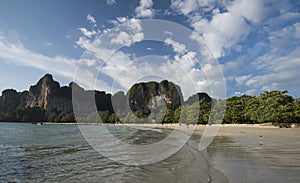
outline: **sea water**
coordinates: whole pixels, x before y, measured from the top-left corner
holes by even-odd
[[[150,164],[142,165],[130,165],[111,160],[97,151],[86,141],[77,125],[38,125],[26,123],[0,123],[0,182],[14,181],[17,182],[68,182],[80,181],[93,182],[163,182],[167,181],[172,182],[227,182],[226,176],[214,169],[209,161],[206,152],[201,152],[197,150],[197,146],[194,141],[190,141],[183,146],[179,151],[164,160]],[[170,132],[167,130],[148,130],[117,126],[107,126],[111,133],[120,139],[129,143],[138,145],[155,143],[166,137]],[[109,138],[102,136],[104,142],[111,142]],[[145,158],[152,155],[145,154]],[[127,156],[121,156],[123,159]],[[91,129],[94,128],[90,125]]]

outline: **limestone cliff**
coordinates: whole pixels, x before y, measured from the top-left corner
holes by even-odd
[[[11,89],[7,89],[2,92],[2,96],[0,98],[0,112],[4,112],[2,113],[8,112],[14,110],[19,106],[20,102],[20,98],[19,93],[15,90]]]
[[[4,90],[0,98],[0,121],[41,121],[45,120],[52,121],[74,121],[74,112],[78,116],[83,117],[87,117],[96,111],[105,111],[110,114],[115,113],[121,114],[125,117],[131,110],[142,116],[149,115],[152,110],[164,105],[170,110],[174,111],[183,104],[191,104],[200,99],[201,100],[210,101],[211,99],[206,93],[199,93],[191,97],[184,103],[180,87],[173,83],[166,80],[159,82],[138,83],[133,85],[126,94],[123,92],[118,92],[112,95],[103,91],[90,90],[86,90],[73,82],[66,86],[61,87],[59,83],[53,79],[52,75],[47,74],[34,85],[30,86],[29,91],[18,92],[12,89]]]
[[[30,87],[28,95],[26,102],[26,107],[36,107],[36,106],[40,107],[44,109],[46,113],[46,115],[50,114],[51,112],[60,113],[67,113],[72,112],[72,110],[71,89],[68,87],[60,87],[60,86],[58,82],[54,81],[52,75],[48,74],[47,74],[39,80],[37,84]]]
[[[185,104],[191,105],[195,103],[195,102],[202,101],[209,102],[213,99],[206,93],[197,93],[193,95],[188,98],[186,102],[185,100]]]
[[[138,111],[139,112],[146,115],[151,113],[151,108],[153,108],[166,104],[170,109],[174,109],[180,106],[182,102],[182,95],[180,87],[171,82],[165,80],[158,83],[159,82],[154,82],[140,83],[133,85],[129,90],[127,94],[128,99],[131,110],[134,112]]]

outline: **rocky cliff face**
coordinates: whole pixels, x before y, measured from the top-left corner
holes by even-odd
[[[166,104],[169,108],[174,109],[181,105],[182,98],[182,94],[179,86],[178,86],[171,82],[165,80],[159,83],[157,82],[140,83],[133,85],[128,92],[127,95],[129,102],[130,107],[133,112],[137,111],[143,114],[147,115],[151,113],[151,108],[160,107],[158,106]]]
[[[73,108],[76,115],[83,116],[88,115],[86,114],[92,113],[96,111],[107,111],[112,113],[113,109],[111,101],[111,94],[108,94],[102,91],[89,90],[85,90],[75,83],[73,82],[71,83],[70,83],[69,87],[72,91],[73,100]]]
[[[142,116],[150,114],[152,109],[156,109],[163,105],[167,105],[167,108],[174,111],[176,109],[184,103],[180,87],[171,82],[165,80],[160,82],[161,83],[156,82],[138,83],[133,85],[126,94],[123,92],[118,92],[112,96],[108,93],[101,91],[89,90],[85,90],[72,81],[68,86],[61,87],[59,83],[53,80],[53,77],[49,74],[47,74],[39,80],[36,85],[32,85],[29,89],[29,91],[18,92],[12,89],[6,90],[3,91],[0,97],[0,120],[9,121],[32,121],[36,120],[65,121],[74,120],[74,114],[85,117],[96,111],[108,111],[110,114],[114,112],[125,116],[130,111],[136,112]],[[198,93],[187,100],[185,104],[191,104],[200,99],[201,100],[209,101],[212,99],[205,93]]]
[[[97,111],[107,111],[112,113],[113,109],[111,101],[112,96],[102,91],[85,90],[73,82],[66,86],[61,87],[57,81],[54,81],[52,75],[47,74],[39,80],[36,85],[30,86],[29,91],[24,91],[20,93],[11,89],[3,91],[0,97],[0,119],[16,121],[23,121],[23,119],[33,119],[38,112],[39,116],[39,120],[62,120],[60,116],[62,116],[73,113],[73,102],[75,102],[75,112],[83,115],[87,115],[91,112]],[[71,97],[74,93],[75,97]]]
[[[211,102],[212,98],[206,93],[197,93],[195,94],[190,97],[189,97],[185,103],[186,104],[191,105],[195,103],[195,102],[202,101],[207,102]]]
[[[36,107],[36,106],[40,107],[44,109],[46,113],[46,115],[50,114],[51,112],[60,113],[67,113],[72,112],[72,110],[71,89],[68,87],[60,87],[59,83],[53,80],[53,78],[50,74],[46,74],[44,77],[39,80],[37,84],[30,87],[26,102],[26,107]]]
[[[2,92],[2,96],[0,98],[0,112],[4,112],[3,113],[11,111],[16,109],[20,104],[20,97],[19,93],[15,90],[11,89],[7,89]]]

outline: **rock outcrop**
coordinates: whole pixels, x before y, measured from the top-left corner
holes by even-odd
[[[0,98],[0,112],[3,113],[4,113],[17,109],[17,108],[20,104],[20,97],[19,93],[15,90],[11,89],[7,89],[2,92],[2,96]]]
[[[128,99],[130,107],[133,112],[138,112],[143,114],[148,115],[151,113],[151,108],[154,108],[159,106],[165,104],[171,109],[174,109],[180,106],[182,102],[182,93],[180,87],[171,82],[164,80],[159,83],[157,82],[151,82],[134,84],[129,90],[127,94]]]
[[[111,94],[108,94],[103,91],[87,90],[85,90],[74,82],[70,82],[69,87],[72,91],[73,101],[73,108],[76,115],[83,116],[87,115],[96,111],[107,111],[111,113],[113,112],[113,109],[111,101]]]
[[[57,81],[54,81],[52,75],[47,74],[39,80],[36,85],[30,86],[29,91],[24,91],[19,94],[16,90],[10,89],[2,91],[2,96],[0,96],[0,119],[15,121],[24,121],[24,119],[32,119],[38,112],[39,116],[39,120],[62,120],[63,116],[69,114],[73,114],[73,102],[77,102],[77,106],[76,110],[85,115],[92,111],[106,111],[113,112],[113,108],[111,102],[111,94],[107,94],[101,91],[87,91],[82,88],[72,81],[69,86],[65,86],[61,87]],[[72,97],[72,94],[75,94],[75,97]]]
[[[71,88],[67,87],[60,87],[59,83],[53,80],[53,79],[52,75],[48,74],[47,74],[39,80],[37,84],[30,87],[26,102],[26,107],[39,107],[44,109],[46,113],[46,115],[48,115],[53,112],[56,113],[68,113],[72,112],[72,93]]]
[[[212,98],[206,93],[197,93],[193,95],[186,100],[188,101],[185,101],[185,104],[191,105],[195,103],[196,102],[202,101],[207,102],[211,102]]]
[[[74,121],[74,113],[81,118],[90,118],[94,112],[101,111],[109,113],[107,114],[117,113],[125,116],[131,111],[141,116],[149,115],[153,109],[163,106],[173,111],[183,104],[184,104],[180,87],[166,80],[159,82],[138,83],[133,85],[126,94],[121,91],[112,95],[103,91],[90,90],[86,90],[73,82],[66,86],[61,87],[59,83],[53,79],[52,75],[47,74],[39,80],[36,85],[31,85],[28,91],[18,92],[12,89],[4,90],[0,99],[0,120],[5,121],[32,121],[36,120],[41,121],[45,120],[52,121]],[[206,93],[199,93],[187,99],[186,104],[191,104],[200,99],[200,100],[211,101],[211,99]]]

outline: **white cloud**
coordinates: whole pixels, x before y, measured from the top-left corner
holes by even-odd
[[[138,7],[136,7],[135,12],[136,12],[136,16],[139,18],[152,18],[154,15],[154,10],[152,9],[153,3],[153,1],[151,0],[140,0],[140,3]]]
[[[153,51],[153,48],[149,47],[145,48],[149,51]]]
[[[61,56],[51,57],[35,52],[31,51],[24,46],[21,42],[17,41],[13,42],[0,35],[0,59],[8,63],[20,65],[28,67],[35,68],[45,71],[52,74],[57,74],[64,77],[69,79],[70,81],[74,81],[78,84],[82,86],[86,89],[95,89],[109,91],[110,87],[106,82],[99,80],[95,86],[95,82],[97,77],[97,73],[93,73],[89,72],[81,67],[82,64],[92,66],[96,65],[97,60],[92,60],[84,59],[78,60]]]
[[[112,42],[110,43],[118,44],[122,45],[127,46],[129,47],[133,42],[130,35],[125,32],[121,31],[123,32],[120,32],[118,36],[110,41]]]
[[[141,22],[140,20],[133,18],[129,19],[122,17],[124,18],[118,18],[117,20],[120,22],[118,30],[117,30],[115,35],[113,34],[111,34],[111,43],[116,44],[123,46],[131,46],[133,43],[142,41],[144,39],[144,35],[142,31]]]
[[[245,0],[238,0],[230,2],[224,2],[226,1],[219,2],[207,0],[172,0],[171,4],[171,8],[184,15],[189,19],[190,24],[198,35],[202,37],[201,46],[202,48],[205,43],[215,58],[219,58],[230,54],[232,50],[238,51],[242,50],[240,45],[247,37],[252,29],[250,23],[257,24],[261,23],[269,12],[266,5],[265,1],[261,0],[255,0],[251,1]],[[219,11],[221,7],[223,11]],[[209,53],[205,54],[209,56]]]
[[[163,33],[167,35],[173,36],[173,33],[171,31],[167,31],[167,30]]]
[[[209,83],[205,81],[205,77],[202,71],[191,68],[186,68],[185,65],[181,65],[178,61],[165,60],[161,57],[159,58],[156,56],[147,56],[136,61],[131,60],[128,55],[121,52],[119,52],[114,56],[103,66],[102,71],[114,79],[116,83],[120,84],[127,91],[134,83],[139,82],[145,82],[144,78],[148,78],[145,76],[157,76],[171,81],[175,83],[180,85],[184,96],[186,98],[193,94],[197,91],[206,91],[210,92]],[[196,82],[200,80],[203,81],[202,85]],[[153,60],[160,61],[153,65]]]
[[[214,15],[210,21],[207,20],[198,16],[191,17],[191,24],[195,31],[201,36],[213,55],[217,58],[224,56],[226,52],[236,47],[240,41],[244,40],[250,31],[250,27],[241,16],[236,15],[229,12],[223,13],[218,13]]]
[[[96,22],[97,23],[95,19],[92,15],[88,14],[86,18],[87,18],[87,20],[94,26],[92,27],[96,27],[97,26]]]
[[[108,5],[112,5],[116,3],[116,0],[106,0],[106,2]]]
[[[242,88],[241,90],[247,90],[245,94],[253,94],[262,90],[283,89],[300,86],[299,80],[295,79],[300,77],[299,73],[300,67],[300,55],[296,53],[300,51],[300,25],[299,21],[300,15],[288,0],[277,1],[267,0],[243,0],[227,1],[221,5],[219,1],[193,0],[171,0],[171,6],[177,13],[185,15],[194,31],[190,38],[198,42],[200,46],[200,53],[209,58],[211,54],[216,58],[224,57],[226,63],[221,65],[227,80],[234,81],[236,85]],[[209,61],[201,69],[210,70]],[[239,61],[239,54],[243,54],[243,61]],[[224,56],[231,56],[235,61],[229,61],[230,58]],[[247,68],[242,66],[248,63]],[[199,83],[204,85],[203,82],[199,81]]]
[[[285,54],[286,50],[289,50],[296,47],[300,44],[299,35],[300,24],[298,23],[296,23],[289,26],[286,26],[279,30],[275,30],[275,31],[269,33],[268,38],[268,42],[270,43],[266,45],[270,52],[277,54],[282,53],[280,54]]]
[[[221,73],[217,66],[212,64],[203,66],[203,68],[194,68],[196,61],[196,53],[190,51],[183,54],[176,54],[174,58],[154,56],[146,56],[146,58],[135,58],[121,51],[119,51],[109,56],[108,55],[106,62],[102,63],[97,60],[96,64],[91,67],[96,68],[103,73],[113,79],[117,86],[122,86],[120,87],[114,87],[112,92],[119,90],[127,90],[136,82],[141,82],[145,76],[152,75],[159,76],[180,85],[185,98],[186,98],[195,93],[201,91],[206,92],[217,98],[225,98],[222,87],[215,91],[210,90],[219,86],[222,79]],[[106,45],[99,44],[97,48],[102,50]],[[94,62],[85,60],[86,64],[89,62]],[[91,50],[91,46],[88,46],[89,50]],[[211,80],[207,81],[207,76]],[[91,41],[89,44],[93,45]]]
[[[94,30],[90,31],[83,27],[79,28],[78,28],[81,32],[82,34],[90,38],[95,35],[96,35],[97,32]]]
[[[55,45],[51,42],[46,42],[46,44],[45,42],[46,46],[51,46]]]
[[[194,11],[198,10],[199,8],[212,9],[214,2],[215,1],[207,0],[172,0],[171,3],[171,8],[172,8],[177,11],[185,15],[187,15]]]
[[[300,77],[299,69],[300,71],[300,46],[284,56],[273,55],[273,53],[264,55],[260,57],[254,62],[257,68],[266,74],[259,74],[252,76],[244,76],[240,77],[240,81],[236,80],[241,84],[245,83],[244,84],[249,87],[253,89],[264,90],[274,90],[291,88],[300,85],[300,81],[296,78]]]
[[[128,19],[125,17],[117,17],[117,21],[120,23],[125,23]]]
[[[241,95],[241,92],[237,91],[235,91],[234,94],[237,95]]]
[[[178,0],[172,0],[171,5],[172,8],[176,9],[182,13],[182,14],[186,15],[190,13],[192,11],[198,9],[197,4],[198,3],[194,0],[184,0],[186,1]]]
[[[196,52],[189,51],[191,52],[188,52],[181,56],[179,55],[175,55],[174,60],[180,64],[184,69],[188,71],[194,68],[195,64],[196,64],[196,60],[195,55],[196,57]]]
[[[250,80],[248,79],[252,77],[251,73],[250,75],[246,75],[240,76],[235,78],[235,82],[236,81],[238,85],[244,85],[247,80]]]
[[[232,4],[233,5],[228,7],[228,10],[235,15],[239,15],[245,17],[247,20],[251,21],[256,24],[261,22],[264,17],[265,10],[264,7],[264,1],[262,0],[250,0],[252,1],[246,0],[237,0]]]
[[[194,68],[197,63],[196,52],[187,50],[186,46],[183,43],[175,41],[170,38],[165,39],[165,43],[169,45],[173,48],[175,55],[172,59],[168,56],[163,57],[157,56],[146,58],[135,58],[134,55],[129,55],[121,51],[115,52],[121,46],[130,46],[135,42],[141,41],[144,37],[143,30],[140,20],[133,18],[118,17],[113,23],[116,27],[112,29],[104,30],[102,35],[98,37],[94,41],[86,36],[80,37],[76,44],[82,48],[86,49],[84,55],[86,60],[82,60],[82,64],[88,67],[89,71],[96,73],[95,69],[110,78],[115,82],[118,87],[114,88],[112,92],[120,89],[125,90],[129,89],[134,82],[141,82],[146,75],[159,76],[180,85],[184,93],[184,97],[188,97],[196,92],[202,91],[210,94],[214,97],[221,98],[225,98],[224,92],[224,88],[220,87],[222,83],[222,72],[220,72],[220,67],[214,63],[211,63],[200,68]],[[213,87],[216,91],[211,91]],[[149,61],[141,61],[140,59],[145,60]],[[207,78],[211,79],[208,82]],[[95,62],[91,60],[97,60]]]
[[[23,44],[19,42],[15,42],[13,43],[1,36],[0,41],[0,59],[1,59],[7,62],[19,65],[31,67],[36,68],[52,73],[61,75],[69,78],[73,78],[72,77],[75,71],[75,66],[76,60],[63,57],[59,56],[55,57],[50,57],[34,52],[31,51],[26,48],[25,48]]]
[[[182,53],[186,52],[186,47],[185,45],[175,41],[170,38],[168,38],[163,42],[166,44],[172,46],[172,47],[174,51],[175,52],[180,54],[184,54]]]
[[[84,59],[80,59],[79,62],[80,65],[95,66],[97,62],[95,59],[88,59],[82,58]]]

